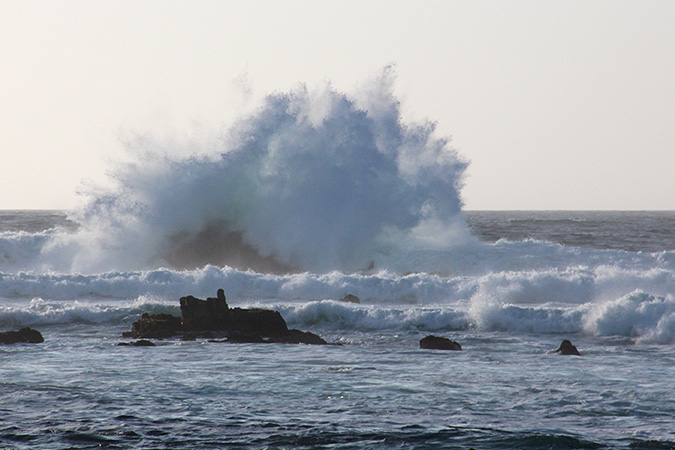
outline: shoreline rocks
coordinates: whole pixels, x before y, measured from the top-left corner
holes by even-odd
[[[38,331],[28,327],[24,327],[17,331],[12,331],[0,332],[0,344],[30,343],[41,343],[45,341],[41,333]]]

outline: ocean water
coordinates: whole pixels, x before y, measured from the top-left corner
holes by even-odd
[[[385,74],[362,91],[347,95],[327,88],[315,92],[304,87],[270,96],[260,107],[211,139],[180,144],[144,137],[130,146],[131,160],[111,168],[111,184],[85,192],[82,206],[73,211],[0,211],[0,331],[30,326],[43,332],[45,343],[0,346],[0,449],[159,448],[210,449],[674,449],[675,440],[675,212],[470,212],[460,208],[465,162],[447,139],[436,135],[433,123],[405,123]],[[278,309],[291,327],[314,332],[335,345],[234,344],[166,339],[149,348],[117,346],[143,312],[179,314],[178,299],[184,295],[211,296],[224,287],[230,305]],[[431,333],[461,342],[462,352],[421,350],[418,341]],[[583,355],[579,357],[552,354],[563,339],[571,339]],[[338,302],[347,293],[359,296],[360,305]]]
[[[46,343],[0,346],[0,448],[482,448],[486,449],[675,448],[675,310],[671,245],[675,228],[675,213],[467,212],[468,225],[490,248],[508,247],[525,259],[532,246],[570,254],[565,269],[553,257],[519,270],[488,271],[473,275],[308,273],[273,275],[213,266],[187,271],[163,269],[83,275],[25,271],[1,273],[0,284],[0,329],[31,326],[43,332]],[[118,347],[122,335],[144,311],[179,314],[177,298],[185,294],[208,295],[220,286],[226,288],[231,305],[262,306],[280,310],[290,326],[312,331],[341,346],[234,344],[164,340],[153,348]],[[508,223],[518,223],[518,231],[541,238],[582,234],[581,230],[595,230],[591,245],[607,249],[648,239],[632,234],[630,225],[643,217],[659,229],[657,240],[645,244],[652,252],[565,247],[552,241],[486,241],[516,232]],[[4,239],[22,239],[22,223],[54,231],[53,226],[70,226],[59,212],[0,212]],[[419,340],[430,333],[462,342],[462,353],[418,349]],[[583,354],[582,358],[551,354],[563,338],[570,338]],[[361,296],[361,305],[335,301],[348,292]]]

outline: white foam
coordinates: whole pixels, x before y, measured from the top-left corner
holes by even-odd
[[[636,338],[640,342],[672,343],[674,339],[675,302],[671,294],[675,286],[672,272],[657,268],[630,271],[606,266],[493,272],[483,275],[446,277],[422,273],[402,276],[386,272],[369,275],[340,273],[275,275],[210,266],[200,270],[180,271],[166,269],[132,272],[110,272],[93,275],[16,273],[0,275],[0,296],[6,299],[3,304],[4,323],[56,323],[72,321],[114,321],[121,314],[140,314],[144,308],[170,308],[177,314],[178,298],[190,294],[202,297],[212,296],[218,288],[224,287],[231,306],[260,306],[280,309],[291,325],[324,327],[334,329],[398,329],[455,330],[471,328],[490,331],[549,333],[583,333],[600,336],[616,335]],[[335,301],[349,293],[360,296],[362,305],[343,304]],[[26,309],[25,302],[35,296],[46,300]],[[644,286],[642,291],[634,291],[634,285]]]
[[[675,342],[675,300],[674,296],[658,297],[637,291],[617,299],[594,305],[584,319],[584,327],[586,331],[598,335],[615,335],[637,337],[643,342],[654,342],[663,344]]]
[[[418,307],[397,307],[365,306],[341,303],[334,301],[321,301],[291,306],[279,305],[279,309],[289,325],[298,327],[317,326],[337,330],[358,330],[362,331],[383,330],[404,330],[409,329],[430,330],[463,330],[468,328],[470,324],[464,312],[448,308]]]
[[[142,297],[134,301],[120,302],[107,302],[75,301],[71,302],[47,301],[40,298],[34,298],[28,303],[4,303],[0,305],[0,329],[44,325],[77,324],[115,324],[129,322],[137,319],[143,312],[179,314],[177,305],[171,305],[154,298]]]
[[[55,270],[91,273],[114,270],[138,270],[163,266],[201,266],[207,263],[255,268],[262,272],[278,263],[298,271],[328,272],[332,270],[355,271],[371,266],[379,253],[405,248],[447,249],[470,238],[461,213],[460,189],[466,164],[449,144],[449,139],[437,136],[434,123],[404,123],[398,101],[392,94],[393,75],[387,71],[361,91],[349,95],[325,86],[313,90],[303,86],[288,92],[269,95],[254,114],[244,117],[222,133],[223,138],[200,156],[182,157],[163,140],[143,139],[131,161],[111,169],[112,188],[89,189],[87,203],[72,216],[82,226],[76,233],[58,236],[45,246],[40,264],[30,268],[50,267]]]

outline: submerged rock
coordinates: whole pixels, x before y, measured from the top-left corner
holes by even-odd
[[[461,351],[462,349],[461,345],[457,342],[446,338],[430,335],[420,340],[420,348],[425,349],[452,350]]]
[[[348,294],[339,300],[342,302],[360,304],[360,298],[352,294]]]
[[[41,343],[45,341],[41,333],[38,331],[28,327],[24,327],[17,331],[0,332],[0,344],[30,343]]]
[[[560,346],[554,352],[554,353],[558,353],[562,355],[572,355],[581,356],[581,355],[576,347],[569,340],[565,339],[566,340],[563,340]]]
[[[128,343],[126,342],[121,342],[116,345],[121,346],[130,346],[145,347],[149,347],[156,346],[156,344],[151,341],[143,339],[137,341]]]

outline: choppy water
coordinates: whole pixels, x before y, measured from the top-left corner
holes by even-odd
[[[155,269],[84,274],[3,270],[0,274],[0,330],[32,325],[43,332],[45,344],[0,346],[0,448],[27,449],[94,448],[195,448],[468,449],[675,448],[675,313],[672,241],[675,218],[674,213],[530,213],[482,212],[466,214],[470,230],[485,242],[472,250],[464,249],[444,274],[384,272],[345,274],[339,272],[272,275],[211,266],[195,270]],[[237,306],[263,306],[280,310],[290,326],[315,332],[340,346],[234,344],[164,340],[153,348],[119,347],[120,336],[143,311],[178,313],[177,297],[190,293],[204,297],[222,286],[228,291],[228,302]],[[60,212],[2,212],[4,264],[11,266],[18,255],[10,253],[40,235],[53,236],[52,226],[68,225]],[[462,343],[462,353],[418,349],[418,341],[428,334],[447,336]],[[578,358],[548,353],[569,337],[584,355]],[[334,301],[349,291],[362,297],[362,305]],[[584,242],[566,242],[586,235]]]

